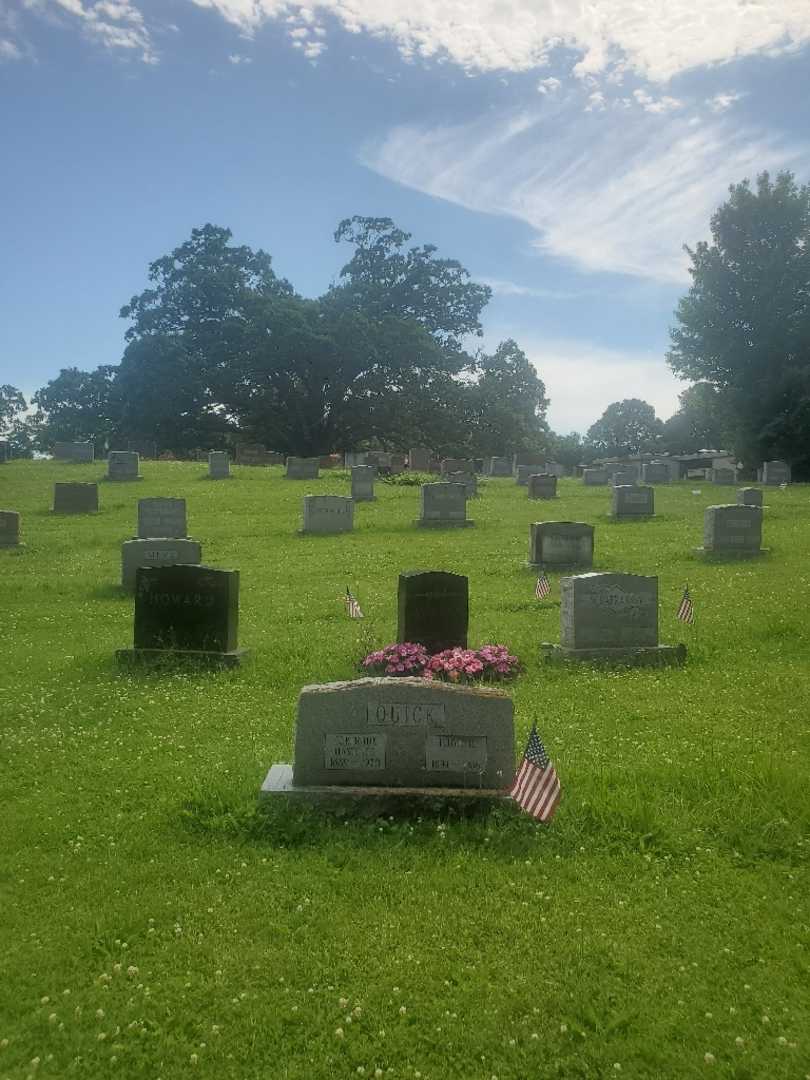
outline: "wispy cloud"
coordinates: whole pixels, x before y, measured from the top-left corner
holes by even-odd
[[[737,102],[746,96],[744,93],[733,91],[721,92],[706,100],[706,103],[714,113],[720,113],[724,112]]]
[[[18,60],[22,58],[22,51],[14,42],[6,39],[0,38],[0,62]]]
[[[677,283],[687,281],[687,258],[681,247],[707,235],[710,214],[725,197],[728,185],[767,168],[810,169],[810,150],[754,128],[744,129],[716,116],[697,126],[677,113],[651,116],[638,110],[582,114],[579,104],[571,101],[550,109],[539,106],[503,115],[489,113],[472,122],[454,126],[399,127],[361,153],[363,162],[376,172],[403,185],[477,211],[505,215],[525,221],[535,232],[537,249],[565,259],[585,271],[616,272]]]
[[[472,275],[478,283],[488,286],[496,296],[525,297],[554,300],[571,300],[583,296],[583,290],[560,290],[537,286],[529,286],[501,279]]]
[[[111,51],[134,55],[145,63],[152,64],[158,62],[151,35],[141,10],[129,0],[97,0],[91,3],[80,0],[24,0],[26,9],[52,18],[59,17],[63,20],[73,20],[89,38],[95,40]]]

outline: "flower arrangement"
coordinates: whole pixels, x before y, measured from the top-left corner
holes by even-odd
[[[445,650],[431,656],[422,645],[410,643],[389,645],[369,654],[363,659],[361,666],[369,674],[396,676],[420,676],[428,680],[438,679],[458,683],[480,679],[488,681],[504,681],[515,677],[521,670],[520,660],[510,653],[505,645],[485,645],[478,649],[465,649],[458,647]]]

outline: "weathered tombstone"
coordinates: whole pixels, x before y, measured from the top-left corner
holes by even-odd
[[[130,592],[135,589],[137,568],[145,566],[165,566],[179,564],[200,564],[202,557],[201,545],[198,541],[186,538],[151,537],[147,539],[134,539],[122,542],[121,585]]]
[[[711,470],[711,482],[724,485],[734,485],[737,481],[737,469],[730,467],[713,467]]]
[[[562,577],[560,584],[561,608],[561,642],[559,646],[543,644],[542,649],[548,659],[604,661],[635,666],[672,664],[683,663],[686,653],[685,646],[663,646],[658,644],[658,578],[628,574],[592,572],[571,577]]]
[[[286,478],[291,479],[308,480],[319,478],[320,459],[316,457],[302,458],[303,457],[288,456],[286,464]]]
[[[364,678],[356,681],[307,686],[300,692],[296,721],[294,765],[275,764],[268,773],[260,794],[306,799],[317,804],[350,802],[356,810],[367,808],[376,815],[385,809],[440,804],[473,805],[480,801],[504,800],[515,771],[513,703],[503,691],[431,682],[417,678]]]
[[[584,486],[605,486],[608,482],[608,475],[605,469],[598,468],[585,468],[582,473]]]
[[[182,498],[153,497],[138,500],[138,530],[137,534],[139,539],[155,537],[162,538],[183,538],[187,537],[186,501]]]
[[[422,485],[420,489],[420,517],[416,524],[421,527],[469,527],[475,523],[466,518],[466,484],[441,482]]]
[[[671,480],[671,473],[669,465],[665,462],[650,462],[642,465],[641,472],[641,479],[646,484],[668,484]]]
[[[408,459],[410,470],[415,471],[426,472],[430,470],[431,452],[429,449],[422,447],[414,447],[409,450]]]
[[[557,497],[557,477],[553,475],[544,473],[538,474],[531,474],[528,479],[528,490],[527,494],[529,499],[553,499]]]
[[[256,466],[263,466],[267,464],[267,451],[265,445],[258,443],[239,443],[236,447],[236,463],[241,465]]]
[[[158,446],[156,442],[152,441],[137,442],[127,441],[126,450],[136,452],[141,460],[149,459],[153,460],[158,458]]]
[[[396,475],[405,471],[407,464],[407,458],[405,454],[399,453],[392,453],[390,457],[390,467],[392,475]]]
[[[594,526],[581,522],[553,521],[532,523],[530,527],[529,555],[528,564],[535,567],[550,566],[560,566],[590,568],[593,563],[594,541]]]
[[[0,511],[0,548],[16,547],[20,545],[19,537],[20,529],[20,514],[13,511]]]
[[[612,493],[612,505],[611,516],[618,519],[627,517],[654,516],[654,488],[647,486],[625,485],[613,486]]]
[[[391,462],[391,455],[389,452],[377,451],[370,451],[366,453],[366,464],[375,466],[382,476],[384,470],[390,470]]]
[[[67,482],[54,484],[54,495],[53,512],[66,514],[95,512],[99,509],[98,498],[98,485],[94,483],[84,483]]]
[[[74,463],[92,463],[94,460],[94,444],[91,442],[56,442],[53,449],[53,457],[57,460],[66,461]]]
[[[344,453],[344,467],[349,469],[358,466],[364,466],[368,463],[366,460],[367,456],[365,452],[350,452],[348,451]]]
[[[459,472],[450,474],[445,477],[446,482],[451,483],[461,484],[465,486],[466,496],[468,499],[477,497],[477,479],[474,473]]]
[[[755,506],[762,507],[763,503],[763,494],[760,489],[751,487],[738,488],[736,501],[738,505]]]
[[[791,469],[787,462],[779,460],[765,461],[761,468],[761,483],[773,486],[791,482]]]
[[[524,452],[513,454],[512,463],[512,470],[514,475],[517,475],[520,466],[531,466],[535,473],[539,473],[544,470],[538,467],[545,465],[545,458],[543,454]]]
[[[469,589],[467,576],[441,571],[412,571],[399,574],[397,642],[421,644],[432,654],[454,647],[466,648],[469,616]]]
[[[327,534],[348,532],[353,530],[354,500],[350,497],[331,495],[310,495],[303,498],[303,521],[302,532],[306,534]]]
[[[473,473],[473,462],[468,459],[446,458],[441,460],[440,469],[440,476],[445,477],[452,473]]]
[[[559,463],[551,462],[546,462],[543,471],[544,473],[555,476],[557,479],[561,479],[567,475],[567,471],[565,466]]]
[[[512,477],[512,466],[511,459],[506,457],[499,457],[490,457],[486,462],[486,471],[489,476],[494,477]]]
[[[225,666],[235,666],[245,656],[245,650],[238,648],[239,571],[185,564],[155,567],[138,567],[136,575],[134,633],[134,649],[118,650],[116,655],[120,662],[148,662],[187,659]]]
[[[627,467],[625,466],[618,469],[614,469],[610,478],[610,482],[612,486],[629,486],[637,483],[639,476],[639,471],[633,467]]]
[[[0,464],[8,462],[11,458],[11,452],[10,443],[6,440],[0,440]]]
[[[222,479],[231,477],[230,470],[230,461],[229,454],[225,451],[211,451],[208,455],[209,472],[208,474],[210,479]]]
[[[108,464],[107,479],[113,481],[130,481],[143,479],[139,474],[140,459],[138,453],[129,451],[110,451],[108,457]]]
[[[671,482],[676,482],[681,479],[682,467],[681,463],[678,459],[669,458],[666,463],[669,470]]]
[[[377,470],[372,466],[354,466],[351,470],[351,498],[357,502],[362,501],[375,501],[374,488],[374,482]]]
[[[704,511],[704,543],[701,552],[713,554],[730,554],[743,556],[761,555],[762,526],[763,512],[760,506],[731,504],[709,506]]]
[[[537,466],[527,465],[520,465],[516,467],[514,475],[518,486],[528,486],[529,478],[533,471],[536,470]]]

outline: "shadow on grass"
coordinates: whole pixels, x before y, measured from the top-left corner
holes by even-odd
[[[108,583],[97,586],[90,591],[90,596],[96,599],[125,601],[124,600],[134,601],[134,594],[119,584]]]

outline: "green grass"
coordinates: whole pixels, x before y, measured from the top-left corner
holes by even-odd
[[[203,464],[145,463],[143,483],[101,485],[99,516],[56,518],[48,512],[54,480],[100,478],[105,467],[20,462],[0,467],[0,507],[21,511],[24,550],[0,552],[2,675],[0,682],[0,1077],[313,1079],[366,1076],[443,1080],[703,1076],[802,1080],[810,1071],[810,829],[808,647],[810,489],[768,490],[764,558],[707,564],[696,557],[705,505],[734,500],[733,488],[657,487],[655,520],[620,525],[607,518],[609,491],[564,480],[556,503],[531,502],[512,481],[488,481],[469,507],[476,529],[417,531],[418,490],[379,483],[377,503],[358,505],[353,535],[299,537],[301,496],[309,491],[348,493],[346,473],[292,483],[276,469],[235,468],[232,482],[208,482]],[[268,766],[291,758],[295,703],[301,685],[352,677],[360,654],[395,638],[397,574],[418,567],[464,572],[471,579],[470,643],[506,642],[528,668],[514,688],[519,747],[535,719],[564,782],[564,800],[550,828],[508,814],[477,821],[347,821],[292,811],[257,812],[256,795]],[[113,651],[132,643],[132,601],[118,590],[120,542],[134,533],[138,497],[186,496],[191,536],[201,539],[206,563],[241,569],[241,644],[252,651],[246,667],[221,674],[127,674],[115,669]],[[559,639],[556,574],[551,602],[537,604],[526,560],[529,522],[546,517],[596,524],[596,568],[660,575],[661,642],[687,641],[691,651],[685,669],[635,672],[541,666],[537,645]],[[674,612],[687,579],[697,608],[696,628],[677,624]],[[349,584],[361,601],[366,620],[348,621],[339,599]]]

